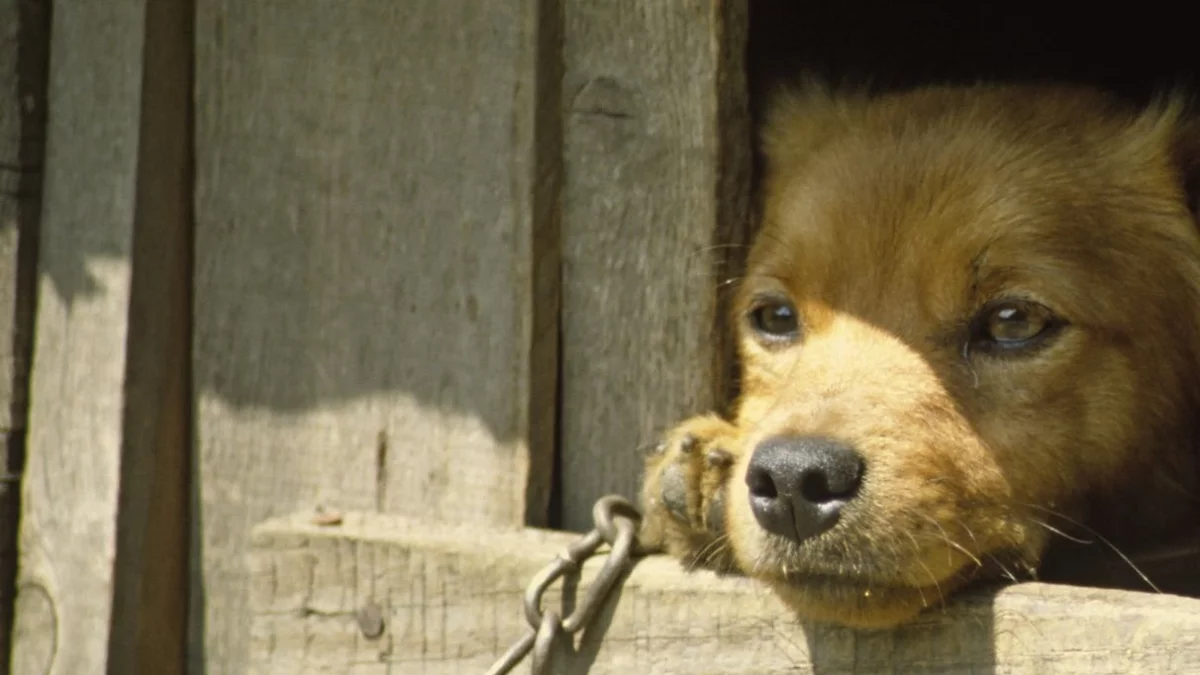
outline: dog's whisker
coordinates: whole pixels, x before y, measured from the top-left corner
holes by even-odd
[[[1022,559],[1021,562],[1026,567],[1026,572],[1030,577],[1032,579],[1036,581],[1039,577],[1037,567],[1031,563],[1027,560]]]
[[[940,534],[942,540],[951,547],[946,550],[947,561],[946,562],[948,567],[953,567],[953,548],[954,544],[941,524],[935,519],[924,514],[918,514],[935,527]]]
[[[741,275],[728,276],[724,274],[721,274],[719,270],[714,270],[706,273],[697,272],[686,275],[687,280],[711,281],[713,285],[712,289],[719,294],[726,294],[730,288],[742,281],[745,277]],[[674,297],[681,299],[681,302],[685,298],[684,291]]]
[[[978,557],[962,545],[950,538],[948,534],[939,522],[935,519],[925,514],[918,514],[922,517],[935,526],[941,534],[943,540],[952,548],[962,553],[972,560],[978,567],[982,567],[983,563]],[[948,557],[948,562],[953,562]]]
[[[724,553],[728,549],[729,537],[727,534],[722,534],[704,545],[695,555],[693,559],[693,566],[698,565],[706,565],[712,562]]]
[[[1014,583],[1018,583],[1019,579],[1013,571],[1001,561],[999,557],[991,553],[982,553],[988,559],[997,567],[1003,575]],[[976,536],[972,530],[963,519],[959,518],[956,522],[971,539],[974,545],[975,550],[983,550]],[[976,558],[976,563],[981,567],[983,566],[982,562]]]
[[[1182,484],[1172,475],[1166,472],[1159,472],[1157,478],[1167,484],[1178,494],[1183,498],[1193,502],[1200,503],[1200,495],[1190,490]]]
[[[984,555],[998,567],[1004,576],[1014,583],[1018,583],[1019,581],[1018,577],[1007,567],[1003,564],[997,556],[989,553]]]
[[[974,533],[964,520],[959,517],[956,521],[958,525],[964,530],[973,543],[977,551],[981,548],[978,540]]]
[[[694,262],[701,256],[708,254],[721,253],[728,254],[730,251],[750,249],[750,245],[741,243],[732,242],[730,243],[718,243],[694,247],[683,255],[685,264],[690,266]],[[726,257],[715,257],[705,261],[709,264],[716,265],[727,265],[736,262]]]
[[[1161,589],[1120,549],[1096,530],[1080,522],[1052,509],[1033,504],[1024,504],[1024,506],[1042,511],[1067,522],[1088,532],[1111,550],[1135,573],[1152,589],[1158,593],[1162,593]],[[1044,522],[1040,524],[1049,527]]]
[[[913,559],[923,568],[933,584],[939,598],[944,597],[938,581],[930,568],[920,559],[921,547],[913,535],[905,530],[905,534],[911,539],[914,549],[914,555]],[[918,586],[916,587],[921,598],[923,607],[928,608],[929,604],[921,588]]]
[[[1070,541],[1084,545],[1092,545],[1096,543],[1094,540],[1089,540],[1073,536],[1039,519],[1033,518],[1028,518],[1031,522],[1044,528],[1052,533]]]
[[[752,566],[751,576],[759,575],[762,569],[764,569],[766,562],[765,558],[761,553],[756,556]]]
[[[896,536],[890,536],[882,541],[887,546],[888,552],[891,556],[890,567],[896,568],[900,567],[903,560],[905,559],[901,552],[901,542]],[[917,587],[918,594],[921,599],[922,604],[922,608],[926,608],[930,605],[921,588]],[[871,576],[868,574],[868,584],[872,582]],[[919,554],[919,549],[914,551]],[[914,546],[917,543],[913,540]],[[860,557],[864,554],[860,553]]]
[[[723,534],[706,543],[698,550],[693,554],[689,563],[686,568],[689,573],[699,568],[707,566],[716,556],[723,552],[724,546],[728,539],[728,536]]]
[[[716,243],[693,247],[689,253],[689,256],[697,255],[708,252],[736,249],[748,249],[752,246],[746,243],[732,242],[727,242],[723,243]]]

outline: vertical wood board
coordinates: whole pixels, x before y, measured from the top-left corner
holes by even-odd
[[[56,4],[52,18],[44,204],[38,245],[39,296],[30,394],[28,461],[22,488],[20,558],[12,664],[14,673],[83,675],[136,669],[178,673],[183,662],[185,540],[183,464],[188,444],[179,434],[188,411],[178,372],[186,372],[186,273],[179,274],[187,243],[187,130],[189,52],[177,47],[186,43],[187,3],[122,0],[118,2]]]
[[[195,672],[238,672],[247,653],[249,620],[244,562],[250,525],[274,514],[299,509],[365,509],[505,527],[544,521],[550,481],[557,301],[555,153],[543,149],[546,89],[540,55],[540,4],[532,0],[436,0],[260,1],[210,0],[200,3],[197,32],[197,195],[195,374],[197,464],[196,565],[192,597],[192,665]]]
[[[737,270],[744,233],[750,150],[742,56],[748,15],[745,2],[713,3],[696,0],[662,3],[625,0],[605,3],[569,2],[565,3],[564,82],[565,145],[562,430],[563,522],[569,529],[589,528],[592,502],[607,492],[636,495],[643,460],[637,450],[684,418],[719,407],[726,385],[729,352],[720,335],[724,304],[718,290]]]

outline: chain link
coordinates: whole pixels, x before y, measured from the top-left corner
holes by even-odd
[[[524,594],[524,614],[529,627],[524,635],[505,652],[488,671],[486,675],[503,675],[510,672],[532,651],[532,674],[537,675],[548,673],[554,645],[585,627],[605,601],[617,582],[627,570],[634,557],[649,552],[639,547],[636,537],[642,516],[631,502],[618,495],[608,495],[598,500],[593,509],[594,528],[572,544],[532,578]],[[608,544],[608,555],[582,601],[563,619],[554,610],[543,610],[543,596],[554,583],[567,576],[580,573],[584,562],[596,554],[603,544]]]

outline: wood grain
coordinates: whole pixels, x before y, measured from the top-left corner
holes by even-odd
[[[565,97],[562,462],[563,524],[570,529],[587,528],[594,499],[610,492],[635,496],[643,462],[636,449],[684,418],[721,406],[729,375],[729,350],[719,329],[723,315],[722,282],[736,275],[745,237],[751,148],[742,62],[748,11],[744,1],[715,3],[692,0],[664,3],[625,0],[603,3],[565,2]]]
[[[508,527],[545,522],[553,456],[557,326],[557,78],[539,54],[555,28],[535,0],[413,0],[262,0],[215,0],[199,4],[197,35],[197,201],[195,366],[197,467],[196,570],[192,596],[192,669],[240,673],[248,651],[247,577],[243,565],[251,525],[269,516],[301,508],[368,509]]]
[[[48,99],[53,110],[47,130],[44,210],[39,239],[39,294],[29,416],[28,465],[22,485],[20,560],[12,668],[15,673],[83,675],[110,672],[181,673],[183,658],[186,547],[185,496],[188,324],[186,251],[189,240],[188,150],[189,59],[186,3],[124,0],[107,3],[73,3],[54,7]]]
[[[1060,673],[1084,675],[1193,672],[1200,668],[1200,599],[1044,584],[1027,584],[967,594],[897,630],[869,632],[802,624],[765,588],[743,578],[721,578],[706,572],[685,574],[674,560],[652,557],[641,561],[587,631],[554,662],[554,673],[760,674],[765,673]],[[418,674],[482,672],[525,630],[521,599],[524,584],[572,539],[545,531],[499,532],[466,528],[433,528],[421,522],[377,515],[348,514],[337,528],[313,525],[302,517],[277,519],[256,529],[251,559],[254,614],[251,671],[258,674],[373,673],[399,672]],[[370,602],[380,607],[385,633],[373,639],[362,636],[355,614]],[[588,562],[575,597],[582,598],[601,561]],[[560,609],[561,594],[548,596],[546,607]]]
[[[37,229],[40,216],[46,109],[46,72],[49,48],[49,2],[45,0],[0,0],[0,656],[0,674],[9,673],[17,554],[20,497],[19,482],[25,460],[28,407],[28,392],[36,292]]]

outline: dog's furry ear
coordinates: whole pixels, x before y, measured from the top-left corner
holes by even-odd
[[[1173,158],[1179,171],[1185,196],[1189,207],[1199,226],[1200,224],[1200,116],[1195,108],[1188,109],[1180,104],[1181,108],[1177,122],[1173,145]]]
[[[849,127],[861,112],[867,99],[866,93],[852,90],[835,91],[828,83],[810,74],[805,74],[794,83],[779,89],[769,95],[761,136],[768,174],[781,170],[792,173],[799,169],[814,150]]]
[[[1135,124],[1141,138],[1153,139],[1159,150],[1166,147],[1175,170],[1178,174],[1180,185],[1188,206],[1200,226],[1200,114],[1192,98],[1180,91],[1174,91],[1156,100],[1144,111]]]

